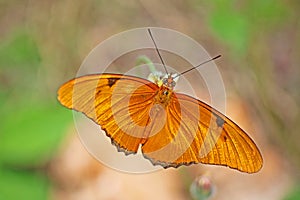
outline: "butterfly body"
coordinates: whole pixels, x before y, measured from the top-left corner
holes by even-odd
[[[203,102],[190,96],[173,91],[178,77],[176,74],[170,74],[162,77],[154,77],[154,82],[133,76],[118,74],[94,74],[80,77],[70,80],[61,86],[58,92],[58,99],[63,106],[83,113],[88,117],[101,126],[118,150],[127,154],[136,153],[140,147],[145,158],[149,159],[153,164],[163,166],[164,168],[173,167],[195,163],[203,163],[228,166],[243,172],[253,173],[258,171],[262,166],[262,157],[258,149],[252,140],[237,124],[215,109]]]
[[[153,102],[158,103],[162,105],[167,106],[173,94],[172,90],[164,86],[161,86],[158,90],[156,95],[155,96],[155,101]]]

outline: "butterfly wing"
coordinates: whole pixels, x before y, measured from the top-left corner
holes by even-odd
[[[126,153],[136,153],[140,144],[142,144],[142,151],[145,157],[155,164],[159,164],[165,167],[177,167],[181,165],[187,165],[200,162],[209,164],[224,165],[245,172],[252,173],[258,171],[262,166],[262,157],[257,147],[248,135],[236,124],[219,112],[202,102],[187,95],[172,93],[171,101],[166,105],[154,104],[158,89],[157,85],[144,79],[116,74],[98,74],[80,77],[72,80],[62,85],[58,92],[58,100],[66,107],[83,113],[101,126],[101,127],[111,139],[113,144],[117,146],[119,151],[123,151]]]
[[[94,74],[76,78],[67,82],[61,86],[58,92],[58,99],[63,106],[83,113],[88,117],[101,126],[101,127],[111,139],[113,144],[117,146],[119,151],[123,151],[126,153],[136,153],[140,144],[144,142],[146,136],[144,135],[145,129],[150,122],[149,113],[153,103],[153,98],[158,87],[157,85],[147,80],[131,76],[127,76],[119,74]]]
[[[202,163],[227,166],[231,168],[237,169],[243,172],[253,173],[259,171],[262,166],[262,157],[257,147],[250,137],[237,125],[232,121],[221,113],[204,103],[187,95],[177,93],[173,93],[170,103],[165,107],[166,117],[166,122],[162,129],[158,132],[149,137],[145,144],[143,144],[142,149],[143,153],[146,158],[150,159],[152,163],[161,165],[165,167],[177,167],[181,165],[188,165],[194,163]]]

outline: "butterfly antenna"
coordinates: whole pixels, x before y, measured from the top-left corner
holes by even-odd
[[[154,39],[151,32],[150,28],[148,28],[148,31],[151,38],[154,44],[156,50],[158,54],[162,64],[163,64],[165,70],[168,75],[168,72],[165,64],[163,59],[162,58],[162,57],[159,51]]]
[[[217,55],[219,56],[216,56],[210,59],[205,61],[194,67],[192,67],[192,68],[185,71],[181,73],[174,77],[172,78],[176,78],[184,74],[197,68],[205,64],[221,57],[221,55]]]

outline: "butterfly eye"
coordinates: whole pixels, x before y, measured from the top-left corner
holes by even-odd
[[[163,83],[165,86],[168,82],[168,79],[167,78],[163,78]]]
[[[169,94],[168,90],[166,90],[162,93],[165,95],[168,95]]]

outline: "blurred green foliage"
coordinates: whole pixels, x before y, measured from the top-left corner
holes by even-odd
[[[37,173],[24,171],[15,171],[13,170],[0,168],[0,200],[15,200],[19,199],[30,200],[37,200],[48,199],[48,192],[49,183],[46,177]]]
[[[217,37],[231,47],[232,52],[235,57],[243,56],[247,52],[250,45],[249,43],[253,41],[253,34],[262,33],[267,30],[271,31],[273,26],[277,26],[281,23],[285,21],[288,11],[286,6],[283,2],[275,0],[268,0],[260,1],[262,0],[245,1],[227,0],[229,1],[219,0],[214,1],[210,1],[211,7],[213,7],[211,12],[208,17],[208,23]]]
[[[283,199],[286,200],[299,200],[300,198],[300,186],[298,185],[294,187],[292,191],[291,189],[291,192]]]
[[[39,173],[34,169],[42,168],[49,162],[64,135],[67,124],[69,124],[71,119],[70,114],[57,104],[53,97],[39,95],[40,91],[36,87],[46,87],[43,83],[37,82],[37,75],[38,71],[41,67],[39,49],[30,33],[24,27],[7,34],[7,38],[0,43],[0,110],[2,118],[0,122],[0,199],[10,200],[21,199],[29,200],[36,199],[47,199],[49,195],[49,182],[46,176]],[[55,97],[55,94],[50,95]],[[36,84],[43,84],[39,86]]]
[[[29,104],[25,108],[16,110],[12,109],[10,111],[2,121],[2,125],[0,129],[1,134],[0,147],[0,163],[11,166],[33,166],[38,165],[47,161],[59,143],[65,129],[67,123],[70,122],[70,117],[68,112],[57,105],[48,104],[45,105]]]
[[[35,43],[33,39],[24,29],[19,29],[21,30],[14,31],[10,34],[8,36],[1,44],[0,49],[0,67],[3,68],[9,69],[13,68],[17,68],[21,70],[24,69],[37,68],[40,61],[40,56],[38,50],[38,48]]]

